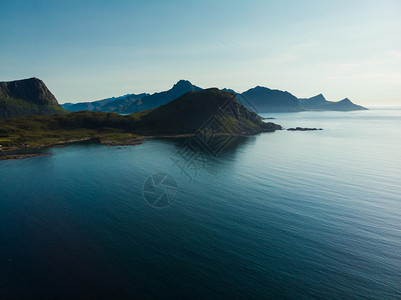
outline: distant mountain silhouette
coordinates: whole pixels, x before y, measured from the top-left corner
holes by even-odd
[[[354,104],[347,99],[337,102],[331,102],[326,100],[321,94],[308,99],[299,99],[290,93],[286,91],[271,89],[265,87],[257,86],[242,93],[239,93],[231,89],[222,89],[222,91],[229,92],[235,95],[237,101],[251,111],[258,113],[297,112],[307,110],[336,110],[345,111],[366,109],[362,107]],[[129,114],[155,108],[174,100],[191,91],[199,91],[203,89],[194,85],[190,82],[186,80],[180,80],[169,90],[152,94],[133,94],[91,102],[86,102],[74,104],[68,103],[61,105],[66,109],[70,111],[77,111],[86,110],[93,111],[114,112],[122,114]]]
[[[245,106],[250,109],[249,106],[253,106],[257,111],[261,113],[278,112],[298,112],[304,110],[301,106],[297,98],[293,95],[286,91],[274,90],[265,87],[257,86],[257,87],[250,89],[246,92],[242,93],[239,101]]]
[[[221,90],[221,91],[228,92],[230,92],[236,95],[238,94],[240,93],[238,93],[232,89],[224,88],[222,89]]]
[[[222,91],[233,93],[236,97],[236,99],[238,102],[239,103],[246,107],[247,109],[253,112],[258,113],[260,112],[257,108],[250,100],[250,99],[242,94],[235,91],[233,89],[223,88]]]
[[[133,102],[139,99],[150,95],[146,93],[140,94],[129,94],[122,96],[118,97],[114,97],[96,101],[90,102],[72,103],[68,103],[62,104],[62,107],[69,111],[80,111],[84,110],[93,111],[105,111],[122,110]]]
[[[52,116],[30,116],[0,120],[0,133],[3,139],[1,147],[3,151],[7,151],[32,147],[43,147],[70,141],[96,139],[107,144],[134,144],[145,138],[159,137],[163,136],[168,137],[191,136],[206,148],[214,152],[208,145],[212,142],[217,148],[231,136],[238,136],[251,135],[263,132],[270,132],[282,129],[281,126],[270,122],[266,124],[256,113],[248,111],[245,107],[237,102],[233,93],[225,92],[213,88],[194,92],[189,92],[178,98],[157,108],[128,115],[122,115],[115,113],[82,111]]]
[[[180,80],[169,90],[157,93],[151,95],[147,94],[132,94],[116,98],[111,98],[98,101],[73,104],[68,103],[63,105],[64,108],[70,111],[88,110],[93,111],[114,112],[122,114],[128,114],[158,107],[171,101],[181,96],[190,91],[200,91],[202,89],[185,80]]]
[[[310,110],[318,110],[341,111],[346,111],[363,110],[367,110],[367,108],[357,105],[353,103],[347,98],[337,102],[327,101],[323,95],[319,93],[319,95],[309,98],[303,98],[298,99],[300,103],[305,109]]]
[[[5,82],[0,82],[0,118],[4,118],[20,116],[37,115],[48,115],[66,112],[58,103],[55,97],[41,80],[36,78],[27,79]]]
[[[254,134],[265,131],[273,131],[281,128],[281,126],[271,123],[264,123],[261,118],[256,113],[248,111],[244,106],[237,102],[235,95],[231,92],[222,91],[216,88],[212,88],[199,91],[186,93],[177,99],[159,107],[159,108],[146,112],[140,119],[141,127],[150,133],[169,134],[187,134],[194,133],[212,118],[218,121],[213,123],[218,125],[217,132],[235,134]]]

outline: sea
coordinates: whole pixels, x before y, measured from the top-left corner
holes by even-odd
[[[232,137],[216,142],[200,138],[147,140],[141,145],[112,147],[89,142],[45,149],[48,155],[18,160],[0,161],[0,299],[153,299],[177,298],[206,299],[401,299],[401,109],[372,109],[367,111],[345,112],[311,112],[263,114],[284,127],[311,127],[324,129],[313,131],[279,131],[248,137]]]

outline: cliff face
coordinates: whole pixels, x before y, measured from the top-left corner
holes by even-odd
[[[27,100],[33,103],[41,105],[59,105],[55,97],[48,89],[41,79],[33,78],[28,79],[6,82],[0,82],[0,98],[15,98],[20,99]]]
[[[55,97],[41,80],[36,78],[30,78],[28,79],[5,82],[0,82],[0,118],[5,118],[9,117],[33,115],[46,115],[66,112],[58,103]]]

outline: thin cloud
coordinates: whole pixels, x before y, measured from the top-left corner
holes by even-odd
[[[320,43],[316,41],[309,42],[291,46],[281,51],[276,51],[273,54],[251,61],[251,64],[264,65],[270,65],[275,64],[273,65],[282,64],[298,61],[302,58],[304,54],[313,49],[314,49],[320,45]]]
[[[397,50],[390,50],[386,52],[387,55],[393,58],[401,59],[401,51]]]

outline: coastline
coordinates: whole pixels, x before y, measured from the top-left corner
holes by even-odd
[[[20,159],[31,158],[39,156],[47,155],[51,155],[50,153],[46,153],[41,152],[37,153],[30,153],[22,154],[24,153],[18,154],[14,154],[4,155],[0,156],[0,161],[9,160],[15,160]]]
[[[21,144],[20,147],[14,146],[12,147],[0,148],[0,161],[5,160],[12,160],[28,158],[45,155],[51,155],[49,152],[41,152],[33,153],[29,151],[38,151],[50,148],[63,147],[67,147],[71,144],[83,142],[93,142],[108,146],[132,146],[141,145],[144,141],[156,139],[180,139],[189,138],[194,136],[197,134],[179,134],[173,135],[160,135],[140,136],[113,140],[113,139],[94,137],[67,139],[62,139],[49,143],[36,145],[32,146],[28,144]],[[217,133],[216,136],[226,135],[242,137],[248,137],[256,134],[238,134]],[[275,130],[263,131],[256,133],[257,134],[267,132],[274,132]]]
[[[41,152],[46,149],[62,147],[67,147],[71,144],[83,142],[94,142],[102,145],[111,146],[134,146],[142,144],[145,140],[160,139],[166,139],[187,138],[195,135],[193,134],[179,134],[177,135],[164,135],[144,136],[140,136],[136,138],[130,138],[118,140],[109,140],[104,138],[92,137],[77,139],[65,139],[46,144],[31,146],[28,144],[24,144],[19,147],[12,147],[0,149],[0,161],[9,160],[14,160],[35,157],[45,155],[52,155],[47,152]],[[30,151],[38,151],[43,150],[40,152],[34,153]]]

